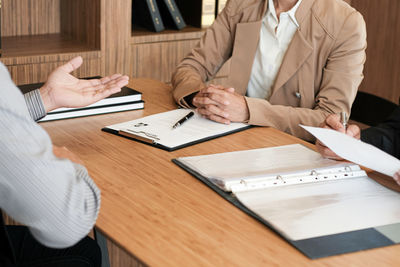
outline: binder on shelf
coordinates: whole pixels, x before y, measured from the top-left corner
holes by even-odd
[[[132,22],[134,26],[137,25],[145,28],[152,31],[159,32],[165,29],[156,0],[133,0],[132,11],[133,16],[132,17]]]
[[[217,17],[217,16],[224,8],[226,4],[227,0],[216,0],[216,8],[215,17]]]
[[[148,116],[138,119],[104,127],[102,130],[114,134],[134,140],[168,151],[172,151],[202,142],[219,137],[247,129],[251,126],[241,123],[232,123],[229,125],[219,123],[203,118],[196,113],[183,124],[175,129],[173,127],[177,122],[188,114],[192,110],[188,109],[177,109]]]
[[[180,30],[187,26],[174,0],[157,0],[158,6],[160,10],[161,16],[165,25],[165,26],[173,28]]]
[[[322,158],[319,153],[299,144],[232,152],[209,155],[177,158],[172,161],[193,175],[234,205],[273,230],[308,257],[313,259],[400,243],[397,233],[400,231],[400,194],[389,189],[369,178],[365,172],[356,164],[336,161]]]
[[[204,28],[212,25],[215,19],[216,0],[175,0],[177,5],[180,10],[184,20],[186,21],[186,23],[195,27]]]
[[[131,88],[124,86],[126,87],[121,88],[121,91],[88,106],[80,108],[59,108],[52,111],[48,113],[45,117],[40,120],[40,122],[70,118],[74,118],[78,117],[102,114],[109,113],[132,110],[140,109],[144,109],[144,101],[142,101],[142,94],[138,91]],[[17,85],[23,94],[33,90],[38,89],[44,84],[42,83],[33,83],[35,84]],[[102,77],[96,76],[94,77],[89,77],[84,79],[97,79]]]

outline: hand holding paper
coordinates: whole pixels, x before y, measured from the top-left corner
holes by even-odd
[[[396,174],[400,169],[400,161],[392,156],[373,146],[351,137],[343,133],[329,129],[305,126],[301,125],[302,127],[313,135],[318,139],[326,146],[339,156],[345,159],[374,170],[392,177],[397,177],[396,181],[400,179]]]

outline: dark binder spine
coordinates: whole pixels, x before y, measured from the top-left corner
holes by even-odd
[[[158,6],[156,2],[156,0],[147,0],[148,6],[154,26],[155,31],[158,32],[165,30],[163,22],[161,18]]]
[[[152,31],[159,32],[165,30],[164,26],[159,10],[156,0],[133,0],[133,4],[132,6],[133,10],[133,14],[132,18],[133,22],[133,25],[138,25],[146,28]]]
[[[158,6],[163,19],[163,21],[167,26],[175,28],[179,30],[187,26],[174,0],[157,0]]]

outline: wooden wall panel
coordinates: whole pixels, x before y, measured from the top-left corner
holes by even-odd
[[[49,74],[56,68],[61,65],[67,63],[66,62],[55,62],[39,64],[14,65],[8,66],[12,79],[18,84],[25,84],[42,82],[46,81]],[[72,74],[78,77],[83,77],[94,76],[98,75],[101,71],[101,59],[95,59],[93,60],[85,60],[82,66],[78,70],[73,72]]]
[[[176,67],[198,42],[196,39],[195,40],[160,42],[131,45],[131,68],[129,74],[133,77],[142,77],[156,79],[170,84],[172,74]],[[229,64],[226,64],[217,75],[217,77],[227,76],[229,72]]]
[[[171,75],[177,65],[198,41],[199,40],[190,40],[188,41],[181,41],[158,43],[153,43],[133,45],[131,47],[131,66],[130,75],[133,77],[141,77],[150,78],[166,82],[170,82]]]
[[[400,1],[386,0],[352,0],[352,5],[363,15],[367,25],[368,42],[367,55],[367,60],[365,65],[364,74],[365,78],[360,87],[360,91],[367,92],[384,98],[392,101],[398,103],[400,95],[400,5]]]
[[[91,48],[100,49],[100,10],[101,4],[100,0],[63,0],[61,3],[61,32],[69,36],[73,39],[86,44]]]
[[[60,0],[2,0],[1,17],[1,32],[2,36],[13,36],[30,35],[54,33],[60,33]]]
[[[107,0],[103,2],[102,16],[103,14],[102,25],[104,38],[102,41],[102,48],[104,60],[103,60],[105,76],[115,73],[128,74],[131,62],[129,62],[129,41],[131,37],[131,18],[132,0],[113,0],[111,1]]]

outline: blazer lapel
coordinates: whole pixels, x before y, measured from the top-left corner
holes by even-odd
[[[312,45],[308,43],[308,42],[303,35],[301,29],[304,20],[308,13],[311,12],[311,8],[315,0],[303,0],[298,9],[296,13],[296,19],[300,26],[296,33],[295,33],[291,42],[287,50],[276,78],[274,85],[272,89],[272,93],[273,93],[284,85],[300,68],[312,53],[313,49]]]
[[[235,88],[237,93],[245,95],[250,77],[255,54],[258,46],[262,21],[262,19],[268,8],[268,0],[264,0],[264,2],[261,9],[255,10],[252,8],[248,7],[249,12],[252,11],[251,14],[247,14],[244,16],[249,16],[251,22],[239,23],[237,25],[235,35],[235,42],[233,47],[232,58],[230,68],[230,73],[228,81],[229,85]]]
[[[230,69],[229,84],[237,90],[237,93],[244,95],[247,89],[247,86],[251,72],[255,54],[258,46],[259,38],[259,34],[261,26],[262,20],[254,22],[242,23],[238,24],[236,30],[236,36],[234,46],[233,54]]]

